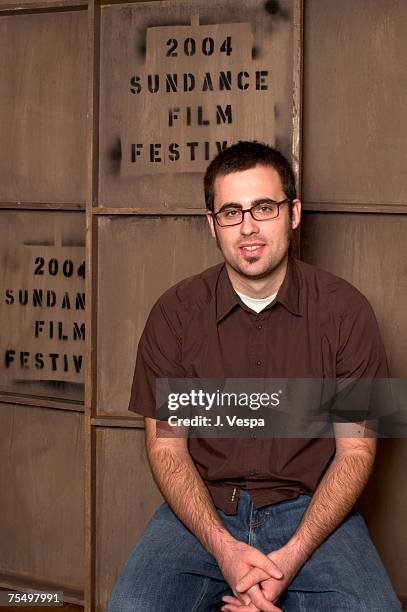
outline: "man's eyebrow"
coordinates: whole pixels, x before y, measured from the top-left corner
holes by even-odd
[[[218,212],[220,212],[227,208],[237,208],[241,209],[243,208],[242,204],[233,202],[229,202],[222,205]]]
[[[259,204],[268,203],[274,203],[277,201],[271,198],[265,197],[264,198],[260,198],[251,202],[250,205],[251,208]],[[224,210],[228,208],[236,208],[241,209],[243,208],[242,204],[233,202],[229,202],[222,205],[218,212],[222,212]]]

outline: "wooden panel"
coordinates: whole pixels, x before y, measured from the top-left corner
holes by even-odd
[[[403,439],[379,441],[379,448],[374,470],[367,487],[358,505],[358,510],[362,512],[368,524],[372,538],[389,573],[396,592],[403,601],[407,603],[407,530],[405,518],[407,509],[407,489],[405,485],[405,468],[407,460],[407,440]]]
[[[6,404],[1,404],[0,417],[0,488],[2,495],[0,530],[1,552],[0,573],[24,577],[28,580],[47,582],[81,592],[84,583],[83,566],[83,450],[82,415],[78,413]]]
[[[84,474],[85,496],[84,503],[85,527],[84,560],[85,576],[84,603],[86,612],[93,612],[95,595],[94,582],[94,575],[95,531],[94,527],[95,513],[95,429],[91,423],[91,417],[96,403],[97,345],[97,219],[92,217],[92,207],[96,199],[98,174],[97,170],[99,99],[99,55],[100,7],[96,0],[90,0],[88,7],[88,81],[87,112],[87,167],[86,190],[86,291],[88,299],[85,317],[87,334],[86,349],[85,393],[85,414],[84,425],[85,447],[85,467]]]
[[[104,612],[110,592],[122,566],[128,555],[154,511],[162,501],[151,475],[145,450],[143,430],[131,429],[121,429],[97,428],[96,435],[97,469],[96,492],[96,504],[97,510],[96,521],[96,612]]]
[[[371,203],[373,204],[348,203],[344,204],[339,202],[306,202],[302,201],[302,210],[310,212],[346,212],[371,213],[376,214],[380,213],[391,214],[406,214],[406,208],[404,205],[384,204],[379,204]]]
[[[127,410],[135,361],[137,343],[152,305],[165,290],[183,278],[199,272],[222,259],[209,232],[205,218],[183,217],[162,218],[144,217],[105,217],[99,218],[98,305],[98,394],[98,414],[131,414]]]
[[[77,412],[84,412],[83,402],[71,400],[54,399],[42,398],[38,397],[17,395],[10,393],[4,393],[0,392],[0,403],[16,403],[20,405],[50,408],[61,410],[67,410]]]
[[[307,0],[305,5],[304,111],[303,118],[303,200],[312,202],[325,201],[394,204],[405,204],[407,199],[407,176],[405,170],[405,161],[407,154],[407,141],[402,127],[407,123],[407,110],[403,94],[407,86],[407,74],[405,67],[407,56],[407,3],[403,0],[370,0],[366,1],[342,0]]]
[[[343,277],[360,289],[369,299],[375,311],[380,326],[387,352],[392,377],[397,378],[407,377],[407,310],[405,306],[407,302],[407,259],[404,254],[407,237],[407,215],[370,215],[338,213],[306,213],[303,220],[301,234],[301,253],[304,260]]]
[[[0,258],[2,262],[0,314],[2,329],[0,344],[1,356],[0,366],[1,376],[1,390],[19,394],[78,400],[83,400],[84,361],[83,357],[85,340],[84,317],[84,256],[85,230],[83,213],[66,212],[2,211],[0,215]]]
[[[254,139],[275,143],[290,156],[292,147],[293,83],[293,1],[267,2],[260,0],[241,0],[237,13],[235,0],[218,2],[174,0],[170,2],[150,2],[102,7],[101,32],[100,165],[100,182],[99,203],[104,206],[199,207],[203,202],[201,184],[203,171],[222,143],[231,144],[239,139]],[[224,75],[229,71],[231,81],[226,86]]]
[[[65,10],[72,9],[79,10],[87,8],[87,0],[22,0],[13,2],[9,0],[0,0],[0,10],[2,13],[7,11],[11,12],[32,11],[39,11],[46,10],[50,11],[55,10]]]
[[[87,54],[86,37],[86,11],[16,15],[0,17],[0,72],[2,76],[2,95],[0,101],[0,138],[3,149],[7,154],[2,156],[0,163],[0,201],[13,202],[25,201],[34,202],[72,202],[85,200],[86,149],[85,144]]]
[[[407,300],[407,261],[404,252],[407,235],[407,215],[371,215],[336,213],[306,213],[302,225],[302,259],[345,278],[360,289],[369,299],[377,316],[388,355],[391,374],[393,378],[407,378],[407,311],[405,307]],[[407,440],[381,440],[374,471],[359,506],[367,519],[372,536],[399,595],[407,600],[407,577],[405,571],[407,563],[407,530],[404,518],[407,510],[407,491],[405,485],[405,466],[407,458]]]

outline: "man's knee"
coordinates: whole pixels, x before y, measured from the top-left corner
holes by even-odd
[[[158,612],[155,604],[144,600],[140,595],[134,592],[124,591],[115,588],[111,593],[107,609],[107,612]]]
[[[385,593],[381,592],[376,594],[372,593],[366,597],[363,601],[363,607],[360,609],[364,612],[402,612],[402,607],[401,603],[394,592]]]
[[[154,582],[150,580],[150,576],[139,567],[137,571],[130,571],[130,569],[136,569],[128,565],[125,565],[116,582],[111,592],[107,609],[107,612],[159,612],[159,607],[157,599],[157,586]]]

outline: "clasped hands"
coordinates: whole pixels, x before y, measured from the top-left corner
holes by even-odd
[[[287,545],[266,555],[248,544],[236,540],[224,549],[218,560],[220,568],[226,580],[232,589],[234,596],[223,596],[222,612],[282,612],[275,604],[280,595],[285,591],[302,564],[296,557]]]

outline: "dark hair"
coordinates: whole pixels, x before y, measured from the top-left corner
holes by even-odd
[[[214,212],[214,186],[216,177],[250,169],[258,165],[269,166],[275,169],[279,174],[285,195],[291,202],[296,198],[295,176],[292,167],[284,155],[277,150],[263,143],[251,141],[239,141],[239,142],[223,150],[212,160],[207,169],[204,178],[204,189],[206,206],[208,210]]]

